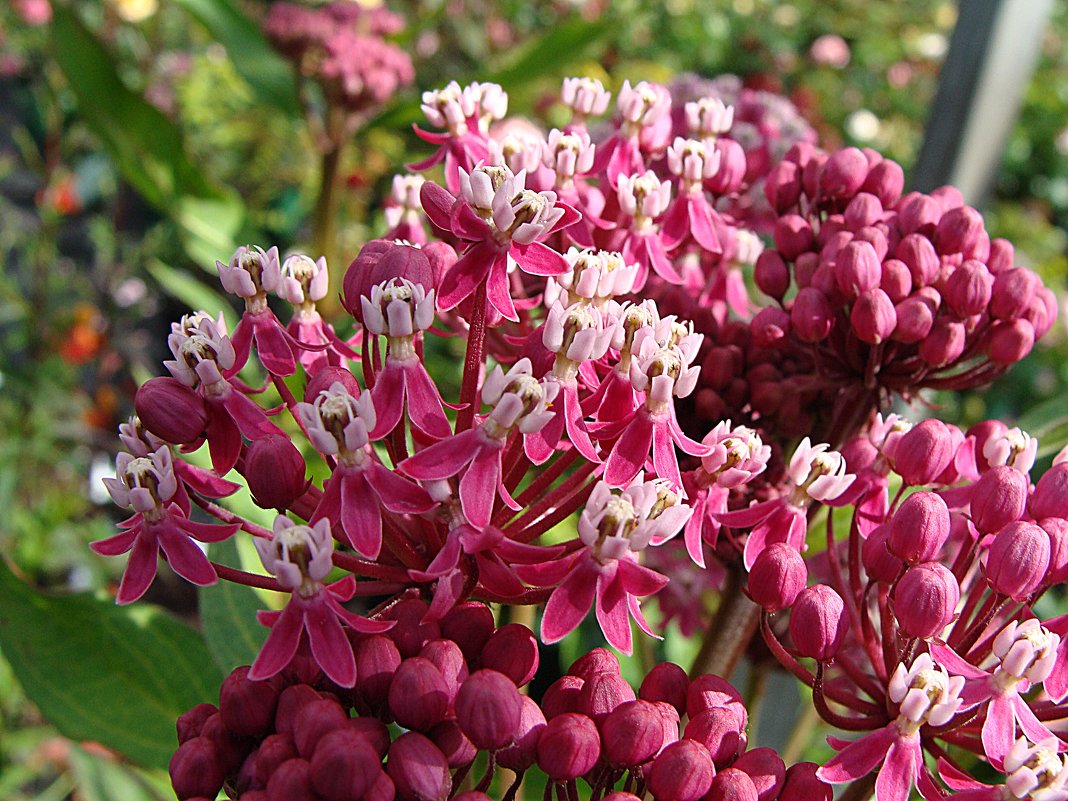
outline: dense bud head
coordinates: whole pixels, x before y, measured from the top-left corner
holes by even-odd
[[[796,205],[802,189],[801,170],[795,162],[783,161],[773,167],[765,178],[764,189],[765,196],[771,206],[777,214],[782,214]]]
[[[220,688],[220,698],[219,709],[222,720],[228,729],[236,734],[246,736],[263,736],[271,727],[273,723],[279,695],[282,689],[281,680],[276,676],[264,681],[251,681],[247,677],[250,668],[246,665],[235,669],[223,682]]]
[[[446,801],[453,786],[447,759],[433,742],[423,735],[416,732],[407,732],[396,739],[389,748],[387,763],[387,771],[394,784],[398,801]]]
[[[502,748],[510,743],[520,724],[522,709],[522,699],[513,681],[502,673],[484,669],[471,674],[463,684],[457,694],[455,708],[457,720],[466,735],[478,749],[493,751]]]
[[[949,535],[950,529],[950,514],[945,501],[935,493],[923,491],[914,493],[907,497],[895,513],[891,523],[891,533],[887,546],[892,554],[912,565],[923,562],[936,560]]]
[[[1043,529],[1031,523],[1016,521],[1007,525],[996,534],[986,554],[985,572],[991,587],[997,592],[1019,602],[1023,601],[1043,583],[1050,563],[1050,538]]]
[[[336,699],[329,697],[311,701],[298,709],[293,717],[292,730],[293,740],[299,754],[305,759],[310,759],[314,753],[315,747],[322,737],[331,731],[345,727],[349,718]]]
[[[638,697],[649,702],[666,702],[676,709],[680,715],[685,712],[687,701],[687,696],[690,680],[684,669],[680,666],[672,662],[662,662],[652,668],[643,680],[638,693]]]
[[[723,770],[717,773],[713,779],[711,786],[711,795],[718,801],[759,801],[760,798],[756,787],[750,776],[735,766]]]
[[[878,198],[884,208],[891,208],[899,199],[904,186],[904,173],[900,165],[889,159],[884,159],[871,167],[861,187],[862,192],[870,193]]]
[[[633,700],[619,705],[606,717],[601,727],[604,757],[614,767],[637,767],[652,759],[665,745],[660,713],[653,703],[641,700]]]
[[[306,759],[295,758],[287,761],[280,765],[271,776],[267,784],[266,791],[267,801],[317,801],[317,797],[313,789],[311,765]]]
[[[401,656],[407,658],[417,655],[427,641],[440,638],[441,634],[438,623],[425,620],[429,606],[420,599],[410,598],[400,602],[387,611],[383,618],[397,621],[395,626],[389,631],[389,636],[394,642]]]
[[[684,739],[667,746],[653,762],[646,776],[648,788],[659,801],[696,801],[704,796],[711,787],[715,769],[707,749],[700,744],[691,740]]]
[[[902,632],[908,637],[927,638],[936,636],[955,618],[960,596],[959,585],[953,573],[938,562],[923,562],[907,569],[895,588],[893,593],[894,613]]]
[[[426,732],[444,718],[449,708],[450,695],[448,686],[438,667],[428,659],[421,657],[413,657],[404,660],[397,669],[390,685],[388,697],[390,710],[398,723],[406,728]]]
[[[478,750],[465,734],[459,723],[452,719],[446,719],[437,724],[428,732],[428,736],[445,756],[450,768],[462,768],[472,765],[478,754]]]
[[[1009,366],[1023,359],[1032,350],[1036,337],[1036,332],[1032,323],[1025,319],[1017,319],[1010,321],[997,321],[991,326],[986,345],[986,351],[991,362],[998,365]]]
[[[701,744],[717,766],[726,766],[732,763],[746,747],[745,723],[732,708],[725,707],[715,707],[706,709],[691,717],[685,728],[684,738]]]
[[[979,480],[972,487],[970,508],[972,521],[981,534],[992,534],[1008,524],[1019,519],[1024,512],[1028,497],[1029,481],[1027,476],[1014,468],[1005,465],[993,466],[980,476]]]
[[[587,716],[577,713],[564,713],[548,721],[538,740],[537,749],[537,765],[554,781],[570,781],[588,772],[597,762],[600,755],[600,736],[595,723]]]
[[[524,695],[520,697],[522,703],[520,721],[513,733],[515,742],[497,753],[497,761],[502,766],[520,774],[534,764],[537,758],[537,743],[546,725],[546,717],[539,705],[528,696]]]
[[[820,768],[816,763],[808,762],[800,762],[790,767],[786,772],[784,783],[779,795],[778,801],[831,801],[833,794],[832,788],[826,783],[819,779],[815,772]]]
[[[493,633],[495,628],[492,611],[484,603],[470,601],[458,605],[449,611],[442,619],[439,624],[442,637],[457,644],[466,660],[473,661],[479,657],[486,642]]]
[[[306,487],[306,465],[303,457],[289,438],[283,435],[269,434],[251,442],[246,450],[244,476],[254,500],[261,508],[284,510],[302,495]]]
[[[389,637],[382,635],[374,635],[359,639],[354,648],[358,679],[355,686],[355,695],[358,702],[365,707],[372,710],[380,710],[387,706],[390,687],[394,676],[401,663],[401,656],[395,644]]]
[[[794,300],[790,312],[792,328],[803,342],[816,343],[826,338],[830,332],[834,321],[833,309],[825,294],[813,287],[805,287],[800,290]]]
[[[553,682],[546,691],[542,700],[542,706],[546,718],[550,720],[558,715],[578,711],[578,697],[586,681],[578,676],[565,675]]]
[[[759,289],[773,299],[781,300],[790,286],[790,274],[789,269],[779,252],[773,249],[766,249],[759,255],[754,268],[754,279]]]
[[[1036,484],[1035,489],[1030,501],[1030,513],[1036,519],[1051,517],[1068,518],[1068,462],[1061,461],[1046,471]]]
[[[201,703],[181,714],[176,721],[177,740],[180,744],[199,735],[205,722],[219,711],[213,704]]]
[[[785,778],[786,768],[784,763],[775,750],[769,747],[760,747],[746,751],[739,758],[732,767],[744,772],[752,780],[757,792],[758,801],[772,801],[777,798],[781,789]]]
[[[901,437],[897,444],[894,455],[894,468],[909,486],[920,486],[929,484],[947,468],[955,455],[952,434],[947,426],[938,420],[932,418],[923,421],[913,427]]]
[[[748,582],[748,591],[751,598],[768,612],[776,612],[792,605],[807,583],[808,573],[803,557],[792,547],[784,543],[774,543],[763,550],[756,559],[750,571]]]
[[[878,344],[890,338],[897,326],[897,313],[893,302],[883,290],[876,288],[859,295],[855,300],[850,313],[850,320],[853,330],[861,341],[874,345]]]
[[[839,251],[835,260],[835,278],[840,291],[850,298],[854,298],[879,286],[882,271],[880,260],[873,246],[866,241],[851,241]]]
[[[781,217],[777,220],[774,230],[774,242],[783,259],[787,261],[794,261],[801,254],[812,249],[815,245],[815,237],[809,223],[801,216],[794,214],[789,214]]]
[[[794,646],[800,655],[823,661],[833,659],[849,628],[849,620],[844,611],[844,604],[840,596],[830,587],[822,584],[806,588],[799,594],[791,611],[789,627]]]
[[[819,180],[820,197],[842,202],[852,198],[862,187],[869,171],[868,161],[863,152],[857,148],[850,147],[837,151],[830,156],[820,173]]]
[[[364,737],[350,728],[343,728],[328,733],[318,743],[311,761],[311,780],[316,791],[326,801],[347,801],[352,798],[363,798],[382,771],[381,757]]]
[[[222,787],[226,777],[226,769],[214,744],[205,737],[194,737],[181,744],[170,760],[169,771],[172,786],[177,797],[183,801],[198,796],[214,798]]]
[[[196,392],[174,377],[160,376],[148,380],[137,391],[134,401],[135,410],[144,428],[164,441],[178,445],[196,442],[204,433],[208,423],[207,409],[203,400]]]
[[[497,671],[509,677],[517,687],[523,687],[537,672],[539,661],[538,643],[532,632],[521,624],[508,624],[495,631],[486,643],[481,655],[481,667]]]

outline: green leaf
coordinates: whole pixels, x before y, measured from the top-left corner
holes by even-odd
[[[146,264],[146,268],[149,273],[166,293],[185,304],[192,310],[204,310],[211,314],[216,314],[221,309],[229,331],[233,331],[237,323],[238,319],[229,302],[218,292],[202,283],[194,276],[154,259]]]
[[[207,646],[217,666],[226,673],[241,665],[252,665],[269,631],[257,622],[256,612],[264,608],[254,589],[228,581],[220,581],[217,585],[203,588],[200,592],[200,618]],[[215,561],[232,567],[241,568],[241,562],[235,540],[231,539],[211,545],[211,558]]]
[[[613,28],[607,20],[589,21],[576,17],[557,25],[548,33],[533,41],[517,55],[513,61],[487,79],[499,84],[511,93],[518,87],[535,79],[556,74],[570,65],[588,56],[602,45],[602,41]]]
[[[213,38],[225,47],[237,71],[251,87],[259,99],[292,116],[297,116],[299,106],[291,68],[269,45],[259,25],[247,16],[230,0],[176,0],[177,4],[184,8],[206,28]]]
[[[0,562],[0,648],[28,697],[63,734],[75,740],[96,740],[144,766],[165,768],[176,747],[174,724],[177,716],[198,703],[215,701],[222,678],[200,636],[183,623],[150,606],[119,607],[86,595],[52,596],[41,595],[21,582]]]
[[[94,754],[76,746],[70,751],[70,768],[80,797],[87,801],[113,801],[118,798],[127,801],[173,801],[174,797],[173,792],[164,795],[152,789],[127,766]]]

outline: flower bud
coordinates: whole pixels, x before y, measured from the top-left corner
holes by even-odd
[[[214,715],[219,711],[214,705],[206,703],[200,703],[180,715],[176,722],[177,739],[180,744],[199,735],[206,720]]]
[[[781,217],[777,220],[774,230],[774,244],[785,261],[795,261],[800,254],[812,250],[815,245],[815,237],[809,223],[799,215],[789,214]]]
[[[360,396],[361,388],[350,370],[339,366],[325,365],[316,372],[314,376],[310,378],[305,389],[304,402],[313,404],[321,392],[329,390],[334,383],[341,383],[348,394],[355,398]]]
[[[445,679],[435,664],[422,657],[412,657],[403,661],[397,669],[389,688],[389,708],[400,725],[408,729],[426,732],[445,717],[449,707],[449,691]]]
[[[791,308],[791,322],[793,329],[801,340],[808,343],[816,343],[826,338],[830,332],[834,321],[833,311],[826,295],[812,287],[807,287],[800,290],[795,298]]]
[[[588,716],[600,725],[608,714],[621,704],[635,699],[633,687],[617,673],[599,672],[587,677],[577,697],[577,711]]]
[[[615,791],[603,797],[602,801],[641,801],[638,797],[630,793],[621,791]]]
[[[991,468],[980,476],[979,480],[972,486],[970,508],[972,521],[981,534],[991,534],[1023,516],[1028,496],[1029,481],[1026,475],[1007,465],[999,465]]]
[[[759,348],[770,349],[785,343],[789,334],[791,323],[790,315],[779,307],[769,306],[760,310],[753,318],[750,323],[750,328],[753,343]]]
[[[194,737],[181,744],[170,760],[169,770],[172,786],[177,797],[183,800],[198,796],[213,798],[217,795],[226,778],[226,770],[220,759],[214,744],[204,737]]]
[[[900,196],[904,186],[904,173],[900,165],[889,159],[884,159],[871,167],[865,180],[861,187],[861,191],[870,193],[879,199],[882,207],[889,209],[896,203]]]
[[[469,672],[467,664],[462,653],[456,643],[446,639],[428,641],[420,652],[419,656],[432,662],[438,669],[446,683],[450,706],[454,700],[461,684],[467,679]]]
[[[756,786],[750,777],[744,772],[736,767],[730,767],[716,774],[711,785],[711,795],[718,801],[758,801],[759,797]]]
[[[503,767],[521,773],[534,764],[537,758],[537,744],[546,725],[546,717],[536,702],[524,694],[521,698],[522,703],[520,721],[514,732],[514,743],[497,752],[497,761]]]
[[[743,772],[751,779],[756,791],[758,801],[772,801],[777,798],[784,782],[786,769],[783,761],[773,749],[768,747],[760,747],[746,751],[731,767]]]
[[[962,323],[944,318],[937,318],[934,323],[930,332],[920,345],[920,357],[932,367],[939,367],[947,365],[956,360],[963,352],[966,339],[966,329]]]
[[[848,147],[831,154],[820,173],[819,180],[820,197],[843,202],[853,197],[863,185],[869,170],[867,159],[858,148]]]
[[[931,492],[916,492],[906,498],[894,515],[891,524],[891,532],[887,545],[890,552],[911,565],[936,560],[949,535],[950,529],[950,517],[947,505],[941,497]]]
[[[907,344],[918,342],[926,338],[934,325],[934,313],[929,304],[914,294],[895,305],[896,326],[891,339]]]
[[[560,714],[578,711],[578,697],[586,681],[580,677],[565,675],[553,682],[546,691],[542,700],[542,706],[546,719],[550,720]]]
[[[296,684],[288,687],[280,693],[275,713],[274,726],[276,732],[292,734],[294,721],[298,712],[308,704],[321,699],[320,694],[307,684]]]
[[[345,727],[349,717],[336,700],[321,698],[302,706],[293,717],[292,737],[298,752],[303,759],[310,759],[319,740],[331,731]]]
[[[691,718],[685,728],[684,735],[686,739],[701,744],[717,766],[726,766],[732,763],[746,747],[746,737],[744,731],[744,724],[733,709],[725,707],[707,708]]]
[[[858,296],[852,306],[850,317],[853,330],[861,341],[874,345],[883,342],[893,334],[897,326],[897,316],[894,304],[883,290],[875,288]]]
[[[649,789],[656,798],[665,801],[696,801],[704,796],[711,787],[715,769],[708,751],[700,743],[685,739],[673,743],[663,750],[653,762],[647,774],[647,782]]]
[[[398,801],[446,801],[452,788],[452,781],[446,758],[433,742],[423,735],[416,732],[407,732],[396,739],[390,746],[387,763],[387,771],[394,784]]]
[[[487,641],[494,631],[493,613],[484,603],[470,601],[456,606],[445,615],[440,622],[441,636],[456,643],[467,661],[473,661],[478,658]]]
[[[326,734],[318,743],[311,761],[311,779],[316,792],[327,801],[348,801],[348,799],[364,797],[382,771],[381,758],[365,738],[350,728],[342,728]]]
[[[881,262],[880,287],[896,304],[907,298],[913,287],[911,273],[903,262],[897,259],[887,259]]]
[[[844,603],[839,595],[830,587],[822,584],[806,588],[799,595],[791,611],[789,626],[794,646],[800,655],[823,661],[832,660],[849,629],[849,620],[844,611]]]
[[[600,754],[600,737],[595,723],[587,716],[576,713],[564,713],[548,721],[540,736],[537,746],[537,764],[554,782],[570,781],[585,774],[596,764]]]
[[[620,667],[618,659],[612,652],[605,648],[599,647],[593,649],[580,657],[568,668],[568,675],[576,676],[586,680],[598,673],[620,674]]]
[[[903,262],[909,269],[914,287],[924,287],[935,281],[940,271],[940,261],[938,255],[929,239],[919,234],[910,234],[902,239],[895,251],[895,257]]]
[[[974,260],[967,260],[958,267],[948,279],[945,286],[945,300],[950,309],[961,319],[984,312],[992,296],[993,278],[984,263]]]
[[[1068,518],[1068,462],[1061,462],[1054,465],[1044,473],[1037,483],[1030,501],[1030,509],[1032,516],[1036,519],[1051,517]]]
[[[768,612],[773,613],[792,605],[807,583],[808,573],[804,560],[796,549],[784,543],[774,543],[763,550],[756,559],[750,571],[748,582],[748,591],[751,598]]]
[[[874,580],[888,585],[897,579],[902,567],[902,561],[889,552],[888,545],[891,529],[890,524],[882,524],[875,528],[869,535],[862,545],[861,557],[866,573]]]
[[[388,750],[391,740],[389,731],[384,723],[376,717],[369,716],[351,717],[347,723],[347,727],[366,739],[380,757],[384,758]]]
[[[488,640],[481,655],[481,666],[502,673],[511,679],[518,688],[528,683],[537,671],[539,663],[539,656],[537,640],[529,629],[521,624],[509,624],[498,629]]]
[[[723,707],[731,709],[737,717],[743,729],[747,724],[747,712],[741,694],[725,678],[712,674],[705,674],[695,678],[690,684],[687,696],[686,712],[691,718],[703,710],[714,708]]]
[[[895,588],[893,593],[894,613],[902,633],[911,638],[928,638],[936,636],[955,618],[960,595],[959,585],[953,573],[938,562],[924,562],[907,569]]]
[[[1031,523],[1017,521],[1007,525],[996,534],[988,549],[985,568],[987,578],[993,590],[1018,602],[1022,602],[1042,584],[1050,562],[1050,538],[1043,529]]]
[[[296,749],[291,737],[287,734],[276,733],[265,737],[251,758],[252,762],[250,772],[253,785],[259,788],[265,788],[274,772],[284,763],[292,759],[299,758]]]
[[[1039,288],[1041,283],[1035,274],[1025,268],[1016,268],[995,274],[989,310],[993,317],[1004,320],[1012,320],[1022,316],[1027,310],[1031,300]]]
[[[816,771],[820,768],[816,763],[808,762],[800,762],[790,767],[786,772],[784,783],[779,795],[778,801],[831,801],[833,794],[832,788],[827,784],[817,777]]]
[[[494,670],[484,669],[471,674],[462,685],[456,698],[455,710],[457,719],[465,734],[478,749],[495,751],[509,744],[519,726],[522,710],[522,700],[514,682],[508,677]]]
[[[652,668],[643,680],[639,690],[638,697],[644,700],[652,702],[666,702],[676,709],[681,716],[685,712],[687,701],[687,695],[690,682],[685,670],[680,666],[672,662],[664,662],[656,665]]]
[[[267,801],[317,801],[317,797],[313,789],[310,763],[306,759],[295,758],[287,761],[278,767],[271,776],[267,784],[266,791]]]
[[[135,410],[144,428],[166,442],[178,445],[193,443],[202,438],[208,423],[207,408],[199,395],[176,378],[161,375],[148,380],[137,391],[134,401]]]
[[[835,278],[840,289],[847,297],[853,298],[879,286],[881,275],[881,264],[873,246],[869,242],[859,241],[852,241],[841,249],[835,261]]]
[[[358,679],[354,688],[356,701],[366,709],[377,710],[385,708],[388,702],[389,690],[394,676],[401,663],[401,656],[394,642],[386,635],[374,635],[359,639],[354,649]]]
[[[915,192],[912,192],[901,198],[897,206],[898,217],[897,218],[898,228],[905,234],[916,232],[929,235],[934,232],[943,212],[941,205],[935,198]]]
[[[801,193],[801,171],[797,164],[787,161],[782,161],[773,167],[765,178],[764,193],[767,200],[776,213],[780,215],[796,205]]]
[[[998,365],[1009,366],[1021,360],[1031,352],[1036,338],[1036,333],[1032,323],[1025,319],[1018,319],[1010,321],[996,321],[990,328],[986,345],[986,350],[991,362]]]
[[[930,418],[914,426],[899,439],[894,455],[894,466],[896,471],[909,486],[920,486],[929,484],[947,468],[955,454],[952,433],[946,425],[938,420]]]
[[[224,724],[233,733],[244,736],[262,737],[273,725],[279,695],[282,688],[280,678],[276,676],[264,681],[252,681],[247,678],[249,666],[243,666],[235,669],[223,682],[220,689],[220,699],[219,710]]]
[[[288,436],[269,434],[251,442],[247,449],[243,473],[254,501],[262,508],[283,511],[302,495],[307,486],[305,461]]]
[[[765,249],[758,258],[754,267],[754,279],[759,289],[774,300],[781,300],[789,288],[790,282],[790,275],[788,267],[780,254],[775,249]]]
[[[850,202],[846,208],[844,214],[846,226],[854,232],[872,225],[882,217],[884,209],[881,203],[877,197],[867,192],[859,192]]]
[[[426,621],[425,617],[429,607],[421,599],[411,598],[399,602],[383,616],[387,619],[397,621],[396,625],[389,631],[389,635],[393,640],[401,656],[407,658],[417,655],[427,641],[440,638],[440,626],[435,622]]]
[[[626,702],[616,707],[606,718],[601,728],[604,754],[608,763],[614,767],[631,768],[645,764],[659,752],[664,744],[664,734],[661,723],[660,713],[654,704],[647,701],[636,700]]]
[[[446,719],[437,724],[429,731],[428,736],[444,755],[450,768],[461,768],[471,766],[478,754],[478,750],[468,738],[459,724],[456,720]]]
[[[966,206],[960,206],[945,212],[939,222],[936,230],[934,239],[939,253],[944,254],[964,253],[973,249],[984,229],[982,216],[973,208]]]

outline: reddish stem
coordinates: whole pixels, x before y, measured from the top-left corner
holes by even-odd
[[[272,577],[255,574],[226,566],[215,562],[210,562],[219,578],[242,585],[284,593],[290,592],[283,587]]]
[[[477,286],[472,299],[473,314],[470,322],[460,396],[460,402],[465,405],[458,411],[455,432],[459,433],[471,428],[475,415],[479,408],[478,389],[480,375],[482,370],[486,328],[487,287],[485,281]]]

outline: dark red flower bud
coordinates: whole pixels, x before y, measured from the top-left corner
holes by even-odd
[[[1015,268],[1010,270],[999,272],[995,276],[989,310],[993,317],[1004,320],[1013,320],[1025,314],[1032,298],[1042,284],[1034,273],[1025,268]]]
[[[543,696],[542,705],[546,719],[551,719],[561,714],[578,711],[578,697],[586,681],[578,676],[565,675],[551,684]]]
[[[376,710],[384,708],[388,702],[389,689],[394,675],[402,662],[401,656],[394,641],[385,635],[375,635],[362,638],[357,642],[354,649],[358,680],[355,686],[355,698],[365,709]]]
[[[967,260],[956,269],[946,282],[944,295],[947,305],[958,317],[965,318],[984,312],[992,297],[993,277],[983,263],[975,260]]]
[[[759,797],[757,789],[750,776],[736,767],[730,767],[716,774],[712,782],[710,795],[718,801],[758,801]]]
[[[633,689],[618,673],[598,672],[587,677],[577,699],[577,711],[588,716],[599,725],[609,713],[622,703],[636,699]]]
[[[459,647],[466,660],[473,661],[477,659],[495,627],[492,611],[483,603],[472,601],[457,605],[446,614],[439,623],[442,637],[455,642]]]
[[[282,689],[282,681],[279,675],[265,681],[252,681],[247,678],[249,666],[243,666],[235,669],[223,682],[220,689],[220,700],[219,709],[223,722],[229,730],[238,735],[261,737],[272,727],[279,695]]]
[[[891,524],[891,533],[887,545],[891,553],[910,564],[936,560],[950,533],[950,514],[945,501],[933,492],[915,492],[906,499],[894,514]]]
[[[1023,359],[1032,350],[1036,337],[1035,329],[1027,319],[1017,319],[1010,321],[996,321],[991,327],[986,345],[987,353],[992,363],[1007,366],[1011,365]]]
[[[591,650],[576,660],[568,669],[568,675],[575,676],[586,679],[598,673],[620,674],[620,667],[618,659],[615,654],[602,646]]]
[[[430,607],[420,599],[409,598],[395,605],[384,615],[385,619],[396,620],[396,624],[389,632],[401,656],[407,658],[416,656],[427,641],[441,638],[439,623],[424,620]]]
[[[777,798],[784,782],[786,771],[784,762],[772,748],[766,747],[762,747],[749,750],[742,754],[732,767],[745,773],[752,781],[757,793],[758,801],[771,801]]]
[[[383,770],[378,776],[374,784],[369,791],[364,801],[394,801],[397,795],[396,788],[393,781],[387,773]]]
[[[904,173],[900,165],[889,159],[884,159],[877,164],[871,167],[865,180],[860,189],[877,197],[884,208],[890,209],[899,199],[904,186]]]
[[[292,736],[298,752],[303,759],[310,759],[319,740],[333,730],[345,727],[350,717],[336,700],[321,698],[307,704],[297,711],[293,719],[293,727]]]
[[[268,736],[262,741],[252,758],[251,772],[254,783],[257,788],[265,788],[270,778],[278,768],[285,762],[298,757],[297,750],[289,734],[276,733]]]
[[[959,584],[952,572],[938,562],[924,562],[907,569],[895,588],[893,593],[894,613],[902,632],[908,637],[925,638],[935,637],[955,618],[960,596]]]
[[[478,749],[494,751],[509,745],[519,725],[522,709],[522,700],[514,682],[507,676],[494,670],[484,669],[471,674],[462,685],[456,698],[455,710],[457,719],[465,734]]]
[[[347,727],[366,739],[380,756],[384,758],[391,741],[389,731],[384,723],[376,717],[366,716],[349,718]]]
[[[691,740],[684,739],[667,746],[654,761],[647,775],[648,787],[655,797],[664,801],[696,801],[704,796],[711,787],[715,769],[708,751],[700,744]]]
[[[854,231],[870,226],[881,218],[884,210],[880,200],[873,194],[866,192],[860,192],[850,201],[844,212],[845,222],[848,228]]]
[[[1054,465],[1044,473],[1037,483],[1030,502],[1030,509],[1032,516],[1036,519],[1051,517],[1068,518],[1068,461]]]
[[[833,794],[832,788],[817,777],[816,772],[820,767],[816,763],[808,762],[801,762],[792,766],[787,770],[783,787],[780,793],[778,801],[831,801]]]
[[[226,772],[236,771],[247,757],[253,744],[248,739],[240,736],[229,730],[222,721],[221,715],[216,714],[206,720],[201,730],[200,738],[209,741],[214,745],[218,758]]]
[[[371,287],[394,277],[405,278],[430,290],[435,286],[435,271],[426,253],[420,248],[385,240],[373,240],[365,244],[348,268],[343,280],[343,306],[362,324],[362,308],[361,297],[370,298]]]
[[[307,760],[297,758],[289,760],[278,767],[267,782],[266,793],[268,801],[319,801],[313,789],[311,765]]]
[[[887,584],[892,583],[898,576],[902,567],[902,561],[889,552],[888,545],[891,529],[890,524],[882,524],[874,529],[863,543],[861,555],[865,570],[872,579]]]
[[[918,231],[922,234],[933,234],[942,215],[943,209],[937,200],[929,196],[913,192],[901,198],[897,206],[897,221],[899,229],[905,234],[911,234]]]
[[[428,736],[445,756],[450,768],[460,768],[470,766],[477,757],[478,751],[475,746],[464,733],[457,721],[447,718],[431,729]]]
[[[835,275],[838,286],[847,297],[851,298],[878,287],[881,279],[881,264],[873,246],[869,242],[859,241],[852,241],[841,249],[836,258]]]
[[[791,611],[789,626],[794,646],[800,655],[823,661],[832,660],[849,629],[849,618],[844,612],[844,603],[839,595],[830,587],[822,584],[806,588],[799,595]]]
[[[1009,524],[999,531],[992,541],[986,556],[985,570],[988,581],[995,591],[1021,603],[1042,584],[1049,567],[1051,550],[1049,535],[1040,527],[1031,523],[1018,521]]]
[[[537,765],[554,781],[569,781],[585,774],[596,764],[600,755],[600,737],[595,723],[587,716],[577,713],[565,713],[550,719],[542,731],[537,746]]]
[[[456,643],[446,638],[428,641],[420,652],[419,656],[432,662],[438,669],[446,683],[450,706],[455,699],[459,686],[468,678],[469,670],[464,655]]]
[[[399,724],[409,729],[426,732],[443,719],[448,711],[450,698],[448,686],[440,671],[434,663],[422,657],[412,657],[403,661],[397,669],[391,682],[388,696],[390,709]]]
[[[282,691],[279,697],[275,715],[274,727],[277,732],[292,734],[295,717],[300,710],[308,704],[321,699],[320,694],[307,684],[295,684]]]
[[[521,624],[514,623],[501,627],[487,641],[481,656],[481,666],[505,674],[519,687],[527,684],[537,671],[539,663],[539,654],[537,641],[531,630]]]
[[[1046,532],[1050,539],[1050,550],[1049,571],[1044,586],[1063,582],[1068,574],[1068,520],[1061,518],[1045,518],[1038,521],[1041,528]]]
[[[213,704],[202,703],[193,707],[180,715],[176,722],[177,739],[180,744],[200,735],[204,722],[219,711]]]
[[[311,761],[311,774],[313,787],[325,801],[347,801],[354,798],[362,798],[373,785],[382,769],[381,757],[365,738],[350,728],[342,728],[326,734],[318,743]]]
[[[974,450],[976,466],[981,473],[989,469],[990,465],[984,453],[985,446],[988,441],[1003,436],[1009,428],[1005,423],[995,420],[986,420],[975,424],[967,430],[966,436],[975,438]]]
[[[747,712],[741,694],[725,678],[712,674],[705,674],[695,678],[690,684],[688,691],[686,709],[688,715],[692,717],[704,710],[722,707],[729,708],[737,717],[740,722],[740,727],[744,728],[747,724]]]
[[[433,742],[423,735],[416,732],[407,732],[396,739],[388,750],[387,771],[395,786],[397,798],[401,801],[446,801],[452,788],[452,782],[447,759]]]
[[[783,259],[787,261],[795,261],[799,255],[814,248],[816,240],[810,225],[803,217],[795,214],[789,214],[781,217],[777,220],[774,231],[774,242]]]
[[[310,378],[305,389],[304,402],[313,403],[322,391],[326,391],[335,383],[341,383],[349,394],[353,397],[359,397],[361,389],[350,370],[339,366],[327,365],[321,368],[314,376]]]
[[[895,257],[903,262],[909,270],[914,287],[923,287],[932,283],[938,276],[940,269],[940,261],[938,255],[929,239],[919,234],[910,234],[901,240],[895,251]]]
[[[869,167],[867,159],[859,149],[850,147],[832,153],[820,172],[819,183],[820,197],[841,201],[849,200],[859,191],[868,175]]]
[[[630,768],[640,766],[654,757],[664,745],[664,737],[660,713],[654,704],[647,701],[636,700],[622,703],[606,717],[602,727],[602,735],[604,755],[610,766]]]
[[[812,252],[801,253],[796,260],[794,268],[794,275],[798,288],[804,288],[810,286],[814,275],[821,264],[819,254]]]
[[[846,229],[843,221],[835,220],[838,224],[833,232],[831,222],[834,215],[821,228],[818,240],[820,247],[820,259],[823,264],[833,264],[845,247],[854,241],[854,235],[852,231]]]
[[[883,342],[893,334],[897,326],[897,316],[895,306],[887,294],[880,289],[876,288],[857,296],[851,309],[850,320],[853,330],[861,341],[874,345]]]
[[[203,436],[208,423],[208,413],[203,399],[194,391],[173,377],[163,376],[150,379],[137,390],[134,401],[135,410],[144,428],[166,442],[181,445],[195,442]]]
[[[795,163],[788,161],[783,161],[773,167],[765,178],[764,191],[765,196],[772,208],[780,215],[796,205],[801,193],[801,170]]]
[[[269,434],[251,442],[247,448],[243,474],[256,504],[265,509],[275,509],[283,511],[302,495],[307,487],[306,464],[300,453],[287,436]]]
[[[754,317],[750,323],[753,343],[758,347],[768,349],[786,343],[791,325],[790,315],[777,306],[769,306],[760,310]]]
[[[826,295],[812,287],[807,287],[800,290],[795,298],[791,308],[791,322],[793,329],[803,342],[814,343],[821,341],[827,337],[833,325],[834,318],[833,311]]]
[[[685,727],[684,736],[687,740],[693,741],[701,744],[717,766],[726,766],[732,763],[745,748],[747,742],[744,730],[745,724],[734,710],[728,707],[707,708],[691,718]]]
[[[790,282],[790,275],[788,267],[780,254],[775,249],[766,249],[759,256],[754,267],[754,279],[759,289],[773,299],[781,300],[789,288]]]
[[[1004,465],[989,468],[972,487],[970,506],[972,521],[980,533],[990,535],[1023,516],[1028,497],[1029,483],[1027,476],[1014,468]]]
[[[227,772],[214,744],[205,737],[194,737],[181,744],[170,760],[169,772],[173,788],[177,797],[183,800],[198,796],[215,797],[225,781]]]
[[[680,715],[685,712],[690,681],[686,671],[680,666],[672,662],[663,662],[654,666],[644,678],[639,690],[638,697],[644,700],[652,702],[666,702],[676,709]]]
[[[898,259],[887,259],[881,263],[880,287],[896,304],[908,297],[913,288],[911,273],[906,265]]]
[[[955,455],[952,433],[946,425],[938,420],[930,418],[914,426],[899,439],[894,454],[894,466],[896,471],[909,486],[920,486],[929,484],[946,469]]]
[[[759,554],[750,571],[748,582],[748,592],[753,601],[772,613],[791,606],[807,583],[808,573],[804,560],[794,548],[783,543],[776,543],[767,547]]]
[[[520,774],[534,764],[537,758],[537,744],[546,725],[546,716],[536,702],[528,696],[523,695],[520,722],[515,731],[514,742],[496,754],[499,765]]]

